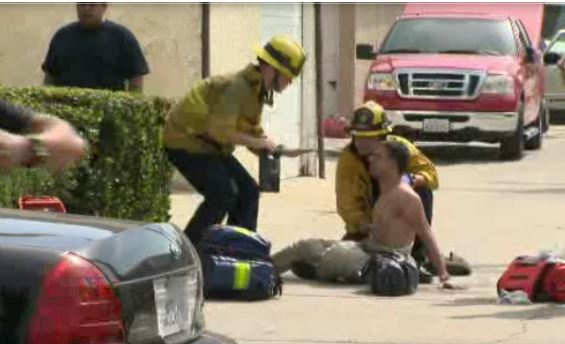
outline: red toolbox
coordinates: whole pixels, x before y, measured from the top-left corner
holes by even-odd
[[[38,197],[30,196],[19,197],[19,208],[23,210],[44,211],[51,212],[55,212],[66,213],[66,209],[63,203],[59,198],[52,196],[40,196]]]

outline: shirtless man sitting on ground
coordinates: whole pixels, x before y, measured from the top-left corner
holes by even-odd
[[[382,142],[368,158],[370,175],[377,177],[380,185],[381,195],[372,212],[373,225],[370,231],[370,249],[373,254],[371,269],[371,285],[374,292],[394,295],[397,288],[399,292],[408,289],[408,294],[416,290],[418,282],[418,269],[416,263],[410,255],[416,236],[420,238],[426,247],[430,260],[438,272],[438,276],[443,286],[449,278],[443,257],[440,252],[437,242],[426,218],[421,200],[412,187],[402,182],[402,177],[406,171],[409,160],[409,152],[406,147],[395,142]]]
[[[418,282],[418,270],[414,261],[410,255],[416,234],[420,235],[429,252],[430,258],[437,270],[443,286],[449,278],[444,262],[435,239],[425,216],[422,204],[419,197],[402,176],[406,171],[409,153],[403,145],[395,142],[384,142],[374,151],[369,160],[371,173],[379,179],[382,194],[373,211],[373,224],[370,238],[362,242],[313,239],[302,240],[274,254],[272,259],[280,274],[298,265],[303,272],[301,276],[335,282],[364,282],[369,276],[372,283],[378,275],[372,272],[382,272],[380,277],[376,279],[379,289],[391,288],[400,291],[390,295],[408,294],[412,292],[402,292],[406,289],[397,278],[390,278],[390,269],[385,268],[393,266],[400,272],[405,273],[407,264],[409,269],[414,268],[416,287]],[[369,269],[367,275],[363,276],[364,267]],[[393,264],[389,264],[391,259],[396,260]],[[375,263],[367,265],[369,260]]]

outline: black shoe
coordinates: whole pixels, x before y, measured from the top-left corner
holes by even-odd
[[[291,271],[297,276],[301,278],[309,280],[313,280],[316,279],[316,267],[310,264],[305,263],[301,262],[296,262],[292,264]]]
[[[422,284],[431,284],[433,281],[433,275],[424,268],[422,267],[420,267],[419,272],[419,283]]]
[[[444,258],[446,266],[447,272],[452,276],[466,276],[471,275],[472,271],[471,265],[463,258],[451,251],[450,254]],[[423,266],[429,271],[435,275],[437,274],[434,266],[430,262],[426,262]]]

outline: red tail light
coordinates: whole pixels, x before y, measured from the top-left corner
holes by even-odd
[[[121,304],[103,273],[94,265],[88,261],[73,254],[66,254],[58,264],[45,277],[35,313],[32,319],[28,339],[28,344],[120,344],[125,343],[124,328],[122,317]]]

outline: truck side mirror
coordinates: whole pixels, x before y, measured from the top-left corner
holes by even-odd
[[[525,62],[528,63],[535,63],[535,51],[533,47],[529,46],[525,48],[526,57],[525,58]]]
[[[369,44],[357,44],[356,47],[356,58],[359,60],[374,60],[376,57],[376,53],[375,53],[373,45]]]
[[[557,53],[553,52],[548,52],[543,55],[544,64],[547,65],[554,65],[558,63],[561,58],[561,55]]]

